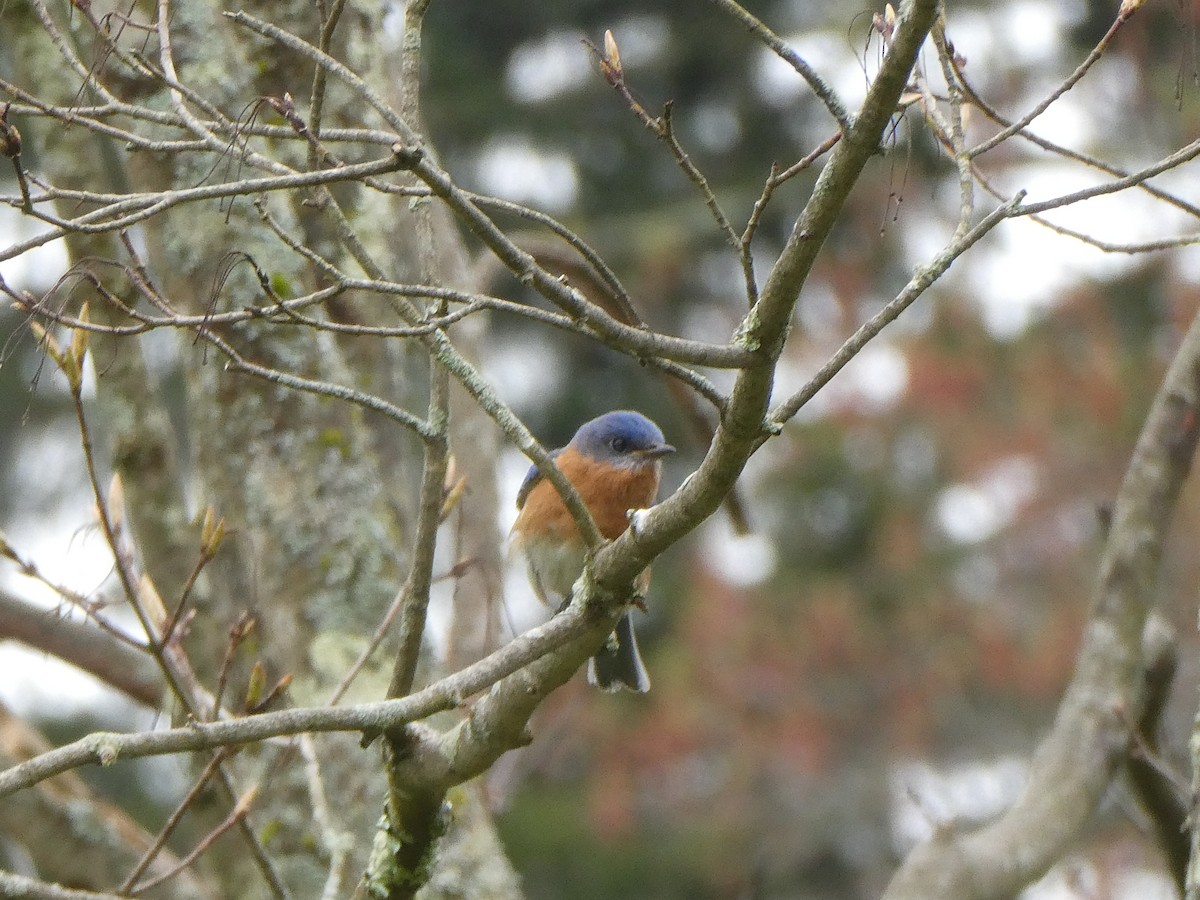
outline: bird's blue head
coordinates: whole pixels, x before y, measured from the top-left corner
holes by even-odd
[[[641,414],[633,411],[614,411],[591,420],[580,427],[569,444],[580,453],[595,460],[626,466],[638,466],[657,461],[662,457],[674,452],[675,448],[666,442],[660,429],[656,424]]]

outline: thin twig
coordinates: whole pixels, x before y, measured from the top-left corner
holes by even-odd
[[[959,221],[954,234],[955,239],[960,238],[969,229],[974,210],[974,181],[970,157],[966,148],[962,116],[963,94],[954,77],[952,58],[954,52],[945,37],[945,15],[943,11],[931,32],[931,37],[937,50],[937,55],[945,79],[949,87],[949,104],[950,116],[946,137],[958,172],[960,197],[959,210]],[[926,100],[926,110],[936,117],[937,106],[932,97],[925,78],[921,76],[918,80]]]
[[[319,66],[314,68],[314,75],[310,98],[309,112],[310,128],[315,137],[322,138],[323,110],[324,106],[327,72],[324,67]],[[333,35],[345,6],[346,0],[334,0],[333,6],[324,17],[321,26],[321,30],[318,40],[318,49],[325,54],[329,53]],[[317,154],[315,148],[310,147],[309,168],[317,168]]]
[[[16,898],[23,900],[126,900],[128,899],[111,893],[69,888],[10,872],[0,870],[0,896]]]
[[[1048,96],[1025,115],[996,134],[967,151],[968,158],[974,159],[992,149],[1013,135],[1024,130],[1054,102],[1070,90],[1102,56],[1109,44],[1128,17],[1122,14],[1117,17],[1104,35],[1085,59],[1064,82],[1057,86]]]
[[[215,844],[217,840],[232,829],[241,825],[245,820],[257,796],[258,792],[256,788],[251,788],[239,797],[227,818],[210,831],[189,853],[180,859],[174,867],[146,881],[129,888],[126,892],[134,896],[149,890],[175,877],[192,865]]]
[[[679,140],[674,127],[674,106],[672,101],[665,102],[661,116],[652,116],[634,96],[626,81],[616,41],[611,32],[605,32],[605,49],[602,53],[591,41],[584,40],[585,44],[599,60],[602,77],[618,92],[641,123],[668,147],[679,168],[698,190],[725,240],[738,255],[747,294],[752,304],[758,295],[752,257],[744,248],[715,195],[707,179],[691,159]]]
[[[343,895],[342,885],[346,868],[351,858],[351,835],[339,826],[334,817],[325,789],[315,742],[311,735],[301,735],[297,743],[304,762],[304,769],[313,808],[313,820],[319,829],[324,847],[329,856],[329,866],[326,880],[321,893],[321,900],[335,900]]]
[[[400,615],[399,641],[387,698],[406,696],[412,691],[425,628],[433,576],[433,570],[449,456],[450,405],[449,400],[450,376],[445,366],[431,357],[429,395],[426,420],[436,434],[425,442],[416,523],[413,536],[409,569],[402,592],[404,600]],[[405,21],[401,65],[404,115],[408,121],[419,124],[419,86],[423,22],[429,0],[409,0],[405,6]],[[418,253],[423,283],[440,284],[443,279],[437,260],[431,207],[426,203],[416,210]],[[439,301],[430,312],[435,316],[446,315],[445,301]],[[389,805],[389,817],[401,812]]]
[[[1189,144],[1158,162],[1122,178],[1047,200],[1024,205],[1013,213],[1017,216],[1026,216],[1069,205],[1088,199],[1114,193],[1140,185],[1143,181],[1188,162],[1200,155],[1200,139]]]
[[[1027,130],[1020,130],[1018,136],[1049,152],[1117,177],[1125,177],[1129,175],[1127,171],[1096,158],[1048,140]],[[966,77],[957,57],[952,55],[951,60],[957,81],[968,100],[988,118],[1005,128],[1011,127],[1012,123],[981,97]],[[1151,184],[1143,183],[1137,186],[1149,194],[1200,219],[1200,207]]]
[[[1027,217],[1042,227],[1108,253],[1141,254],[1200,244],[1200,233],[1163,238],[1150,241],[1127,243],[1109,242],[1088,234],[1053,222],[1043,216],[1032,214]],[[1005,203],[1009,198],[1001,191],[973,164],[976,180],[985,191],[994,198]]]
[[[201,338],[219,349],[228,359],[229,370],[243,373],[301,392],[338,399],[382,414],[407,428],[426,441],[434,440],[438,433],[428,422],[384,399],[355,388],[330,382],[307,378],[259,364],[245,358],[227,341],[208,330],[197,332]]]
[[[220,199],[267,191],[287,190],[357,180],[365,176],[396,171],[400,166],[394,156],[336,169],[250,179],[220,184],[168,190],[144,194],[128,194],[123,199],[73,219],[63,219],[48,213],[33,211],[34,216],[56,227],[0,251],[0,261],[13,258],[67,234],[98,234],[121,230],[157,215],[179,204],[211,199]]]
[[[118,890],[122,894],[128,893],[161,852],[188,810],[189,810],[212,779],[223,761],[233,754],[229,748],[219,748],[212,756],[203,770],[169,816],[144,854]]]
[[[953,241],[928,264],[920,268],[900,293],[869,320],[859,327],[855,332],[806,384],[802,389],[772,409],[767,420],[777,427],[789,420],[888,324],[893,321],[948,269],[953,262],[1001,221],[1015,214],[1023,194],[1019,194],[1006,204],[996,208],[965,234]]]
[[[448,176],[421,151],[400,151],[406,158],[406,164],[488,247],[518,278],[568,314],[582,321],[598,333],[642,353],[664,357],[677,362],[722,368],[736,368],[753,362],[753,355],[734,345],[716,345],[690,341],[625,325],[583,297],[579,291],[539,266],[533,256],[514,243]]]
[[[790,65],[810,86],[818,98],[823,102],[831,116],[836,120],[842,133],[847,131],[851,124],[850,115],[832,87],[798,54],[764,24],[734,0],[711,0],[718,8],[731,16],[774,53]]]
[[[207,722],[197,721],[178,728],[124,734],[99,732],[33,757],[0,773],[0,798],[80,766],[99,763],[109,765],[117,760],[195,751],[258,742],[271,738],[309,732],[382,732],[458,706],[462,701],[594,628],[582,610],[568,610],[519,636],[480,661],[403,698],[349,706],[295,708],[234,719]]]
[[[406,143],[416,144],[420,141],[417,133],[384,99],[379,93],[345,65],[307,42],[277,26],[241,11],[222,13],[232,21],[249,28],[257,33],[309,58],[342,80],[372,106]]]

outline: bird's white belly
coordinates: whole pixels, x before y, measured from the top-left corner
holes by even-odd
[[[545,594],[565,598],[583,570],[584,552],[579,543],[527,538],[520,541],[520,548],[525,557],[531,578]],[[550,601],[551,597],[546,595],[545,600]]]

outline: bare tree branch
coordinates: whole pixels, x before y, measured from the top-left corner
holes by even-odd
[[[577,610],[568,609],[548,622],[521,635],[487,657],[404,698],[344,707],[297,708],[236,719],[191,724],[180,728],[133,734],[96,733],[0,773],[0,798],[58,774],[88,764],[110,765],[120,759],[194,751],[254,742],[307,732],[349,731],[377,734],[461,705],[467,698],[566,643],[599,632],[595,622]],[[589,653],[580,650],[575,669]]]
[[[803,406],[876,336],[916,300],[943,274],[947,271],[954,261],[999,223],[1014,214],[1024,194],[1019,194],[1006,204],[995,209],[962,236],[954,240],[936,257],[918,270],[902,291],[869,320],[862,325],[822,367],[801,390],[776,406],[769,415],[769,422],[781,426],[798,413]]]
[[[893,879],[884,897],[891,900],[943,897],[963,900],[1010,897],[1049,868],[1094,812],[1131,744],[1130,723],[1137,720],[1143,659],[1142,634],[1153,603],[1157,573],[1168,528],[1200,434],[1200,314],[1193,321],[1167,373],[1142,430],[1116,500],[1112,524],[1093,595],[1092,608],[1072,680],[1052,728],[1037,748],[1026,787],[1013,807],[996,822],[964,835],[945,831],[912,852]]]
[[[838,123],[843,133],[849,131],[852,123],[849,113],[830,85],[797,53],[763,23],[734,0],[711,0],[717,7],[732,17],[773,52],[790,65],[808,84],[825,105],[830,114]]]
[[[0,891],[4,897],[16,900],[125,900],[115,894],[61,887],[21,875],[0,870]]]
[[[140,703],[150,707],[156,707],[163,699],[164,686],[158,668],[149,654],[135,650],[94,625],[27,603],[5,589],[0,588],[0,639],[7,638],[17,640],[33,648],[53,655],[86,671]]]

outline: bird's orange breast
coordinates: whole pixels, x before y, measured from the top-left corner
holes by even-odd
[[[567,448],[554,461],[575,488],[594,519],[601,534],[608,539],[616,539],[628,526],[627,510],[650,507],[657,495],[660,477],[660,465],[656,462],[628,468],[598,462],[580,454],[573,448]],[[543,477],[529,492],[514,526],[515,531],[557,535],[565,539],[578,534],[575,524],[553,485]]]

